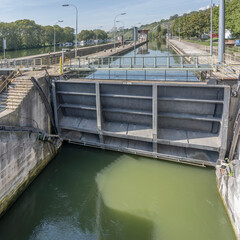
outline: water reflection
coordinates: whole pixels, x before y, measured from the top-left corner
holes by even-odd
[[[153,81],[157,80],[168,81],[189,81],[194,82],[199,81],[194,72],[192,71],[163,70],[169,65],[173,67],[181,67],[181,60],[166,43],[165,39],[158,39],[160,40],[150,41],[149,43],[142,46],[137,49],[130,52],[124,55],[125,58],[121,59],[121,60],[117,57],[115,57],[113,62],[110,62],[111,67],[119,67],[119,65],[128,67],[132,64],[140,68],[144,65],[153,67],[155,63],[155,65],[160,68],[165,68],[161,70],[134,70],[107,70],[98,70],[91,73],[86,78],[91,79],[101,79],[124,80],[148,80]],[[187,60],[183,59],[183,64],[188,65]],[[85,78],[85,76],[85,75],[78,74],[80,78]],[[104,62],[107,68],[108,61]],[[168,60],[167,55],[169,58]]]
[[[149,54],[148,47],[148,43],[147,43],[143,45],[138,48],[138,53],[139,55],[144,54],[145,55]]]

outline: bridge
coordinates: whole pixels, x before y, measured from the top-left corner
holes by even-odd
[[[128,57],[122,56],[100,57],[81,57],[74,61],[70,59],[68,63],[64,64],[64,66],[72,70],[90,71],[95,70],[159,70],[186,71],[186,70],[193,71],[212,71],[214,68],[211,56],[207,55],[198,55],[179,55],[157,56],[143,56],[145,57],[133,56]],[[198,60],[201,59],[201,61]]]
[[[66,52],[65,58],[62,64],[62,68],[65,69],[84,71],[103,70],[156,70],[163,71],[161,70],[182,71],[212,71],[214,68],[211,56],[207,55],[180,55],[160,56],[148,57],[150,56],[138,57],[135,56],[131,57],[118,56],[96,57],[87,57],[69,58]],[[18,69],[25,71],[30,70],[46,68],[55,65],[59,65],[61,56],[57,57],[33,58],[24,59],[16,60],[18,59],[2,61],[0,63],[0,71],[12,71]],[[198,60],[204,58],[204,62]]]

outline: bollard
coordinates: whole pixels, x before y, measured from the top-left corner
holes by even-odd
[[[62,65],[62,57],[60,57],[60,72],[61,76],[63,72]]]

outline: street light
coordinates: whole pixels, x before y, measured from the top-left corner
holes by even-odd
[[[55,23],[54,28],[54,54],[56,51],[56,46],[55,48],[56,42],[56,36],[55,27],[58,23],[62,23],[63,21],[64,20],[59,20]]]
[[[123,30],[123,34],[122,37],[124,34],[124,22],[120,21],[116,21],[116,23],[121,23],[122,25],[122,27],[119,27],[119,35],[118,35],[120,38],[121,30]],[[122,41],[123,43],[124,46],[124,41]],[[122,38],[122,40],[123,40],[123,39]]]
[[[75,59],[77,56],[77,46],[78,42],[77,39],[78,25],[78,10],[76,6],[72,4],[64,4],[61,6],[66,7],[71,6],[75,8],[76,10],[76,29],[75,44]]]
[[[117,17],[122,15],[126,15],[126,13],[123,13],[116,15],[114,19],[114,51],[115,49],[115,35],[116,23],[116,19]]]

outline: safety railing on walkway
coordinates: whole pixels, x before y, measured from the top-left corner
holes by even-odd
[[[19,70],[14,70],[16,71],[12,71],[10,75],[0,84],[0,94],[6,91],[9,85],[10,84],[11,84],[20,73]],[[13,101],[14,99],[12,98],[10,99],[8,99],[4,101],[0,101],[0,112],[1,112],[7,109],[13,109]]]
[[[6,89],[10,82],[11,83],[13,81],[15,74],[16,76],[16,71],[12,71],[14,72],[10,72],[12,73],[3,81],[2,82],[0,85],[0,93],[1,93],[6,90]]]
[[[0,60],[0,69],[8,69],[25,68],[32,68],[45,67],[54,65],[59,64],[60,60],[60,56],[54,56],[48,55],[50,56],[45,56],[40,58],[36,58],[18,59]],[[67,57],[66,55],[65,57]]]
[[[229,63],[227,64],[226,63],[222,64],[219,68],[220,74],[221,74],[221,78],[222,80],[227,79],[239,79],[240,73],[240,63],[233,63],[229,64]]]
[[[209,70],[213,68],[213,61],[211,56],[207,55],[169,55],[171,56],[138,57],[140,56],[121,57],[117,56],[105,57],[83,57],[78,59],[78,62],[71,62],[69,67],[72,68],[76,67],[78,68],[101,69],[112,69],[110,68],[119,69],[168,69],[172,68],[175,69],[179,69],[190,68],[194,70],[209,69]]]

